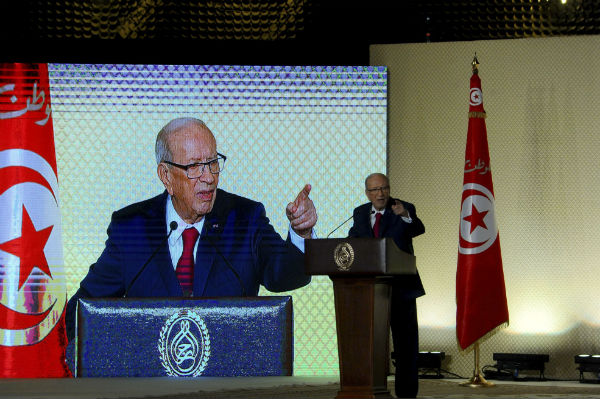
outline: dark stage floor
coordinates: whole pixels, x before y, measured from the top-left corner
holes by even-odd
[[[110,398],[158,398],[162,399],[223,398],[335,398],[339,388],[337,376],[329,377],[237,377],[225,378],[203,377],[192,379],[154,378],[114,378],[50,379],[0,379],[0,398],[34,398],[38,399],[79,398],[83,399]],[[458,385],[465,380],[455,379],[421,379],[419,398],[586,398],[600,398],[600,384],[584,384],[574,381],[519,382],[505,381],[493,381],[497,386],[489,388],[475,388],[463,387]],[[393,393],[393,378],[390,378],[388,387]]]

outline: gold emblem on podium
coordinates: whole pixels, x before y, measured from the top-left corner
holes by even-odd
[[[184,309],[172,315],[161,329],[158,346],[161,362],[168,376],[177,377],[196,377],[201,375],[207,365],[211,353],[210,348],[210,337],[205,323],[201,317],[192,310]]]
[[[354,251],[352,247],[349,243],[344,242],[337,245],[334,251],[334,259],[339,271],[348,271],[351,267],[354,261]]]

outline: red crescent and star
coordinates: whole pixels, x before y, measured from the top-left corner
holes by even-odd
[[[474,204],[472,204],[471,214],[462,219],[470,223],[470,234],[472,234],[475,229],[479,226],[487,230],[487,226],[484,221],[485,217],[489,211],[485,211],[481,212],[478,211]]]
[[[12,254],[20,258],[20,265],[18,290],[20,290],[35,267],[36,267],[50,277],[52,277],[51,273],[44,251],[45,247],[54,226],[50,226],[40,230],[36,230],[28,213],[23,204],[23,210],[21,236],[6,242],[0,244],[0,249],[4,251]]]
[[[19,279],[18,288],[20,290],[35,268],[37,268],[50,277],[52,277],[48,262],[44,253],[44,249],[54,226],[47,227],[37,231],[24,205],[23,210],[21,236],[6,242],[0,244],[0,249],[19,257],[20,259]],[[0,304],[0,329],[20,330],[35,326],[44,320],[54,307],[54,304],[42,313],[21,313]]]
[[[39,184],[48,189],[53,196],[56,197],[50,185],[42,175],[35,170],[21,166],[8,166],[0,169],[0,195],[11,187],[21,183],[31,182]]]
[[[29,328],[40,324],[48,315],[52,311],[54,304],[42,313],[25,313],[17,312],[5,306],[0,303],[0,320],[0,329],[19,330]]]

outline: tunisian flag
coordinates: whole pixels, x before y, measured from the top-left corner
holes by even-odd
[[[70,373],[65,362],[66,335],[64,317],[67,294],[64,276],[56,158],[55,151],[47,64],[14,64],[0,63],[0,377],[8,378],[67,377]]]
[[[456,296],[457,308],[456,321],[458,342],[462,349],[467,348],[488,333],[508,321],[508,311],[504,280],[499,236],[495,213],[495,201],[491,171],[481,87],[481,81],[478,75],[476,60],[474,60],[473,74],[470,80],[469,122],[466,148],[460,222],[456,286]]]

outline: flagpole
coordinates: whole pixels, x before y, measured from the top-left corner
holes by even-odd
[[[481,373],[479,359],[479,341],[474,342],[474,367],[473,374],[472,378],[468,381],[460,384],[461,386],[465,386],[474,388],[483,387],[491,387],[495,386],[495,384],[487,381],[482,375]]]

